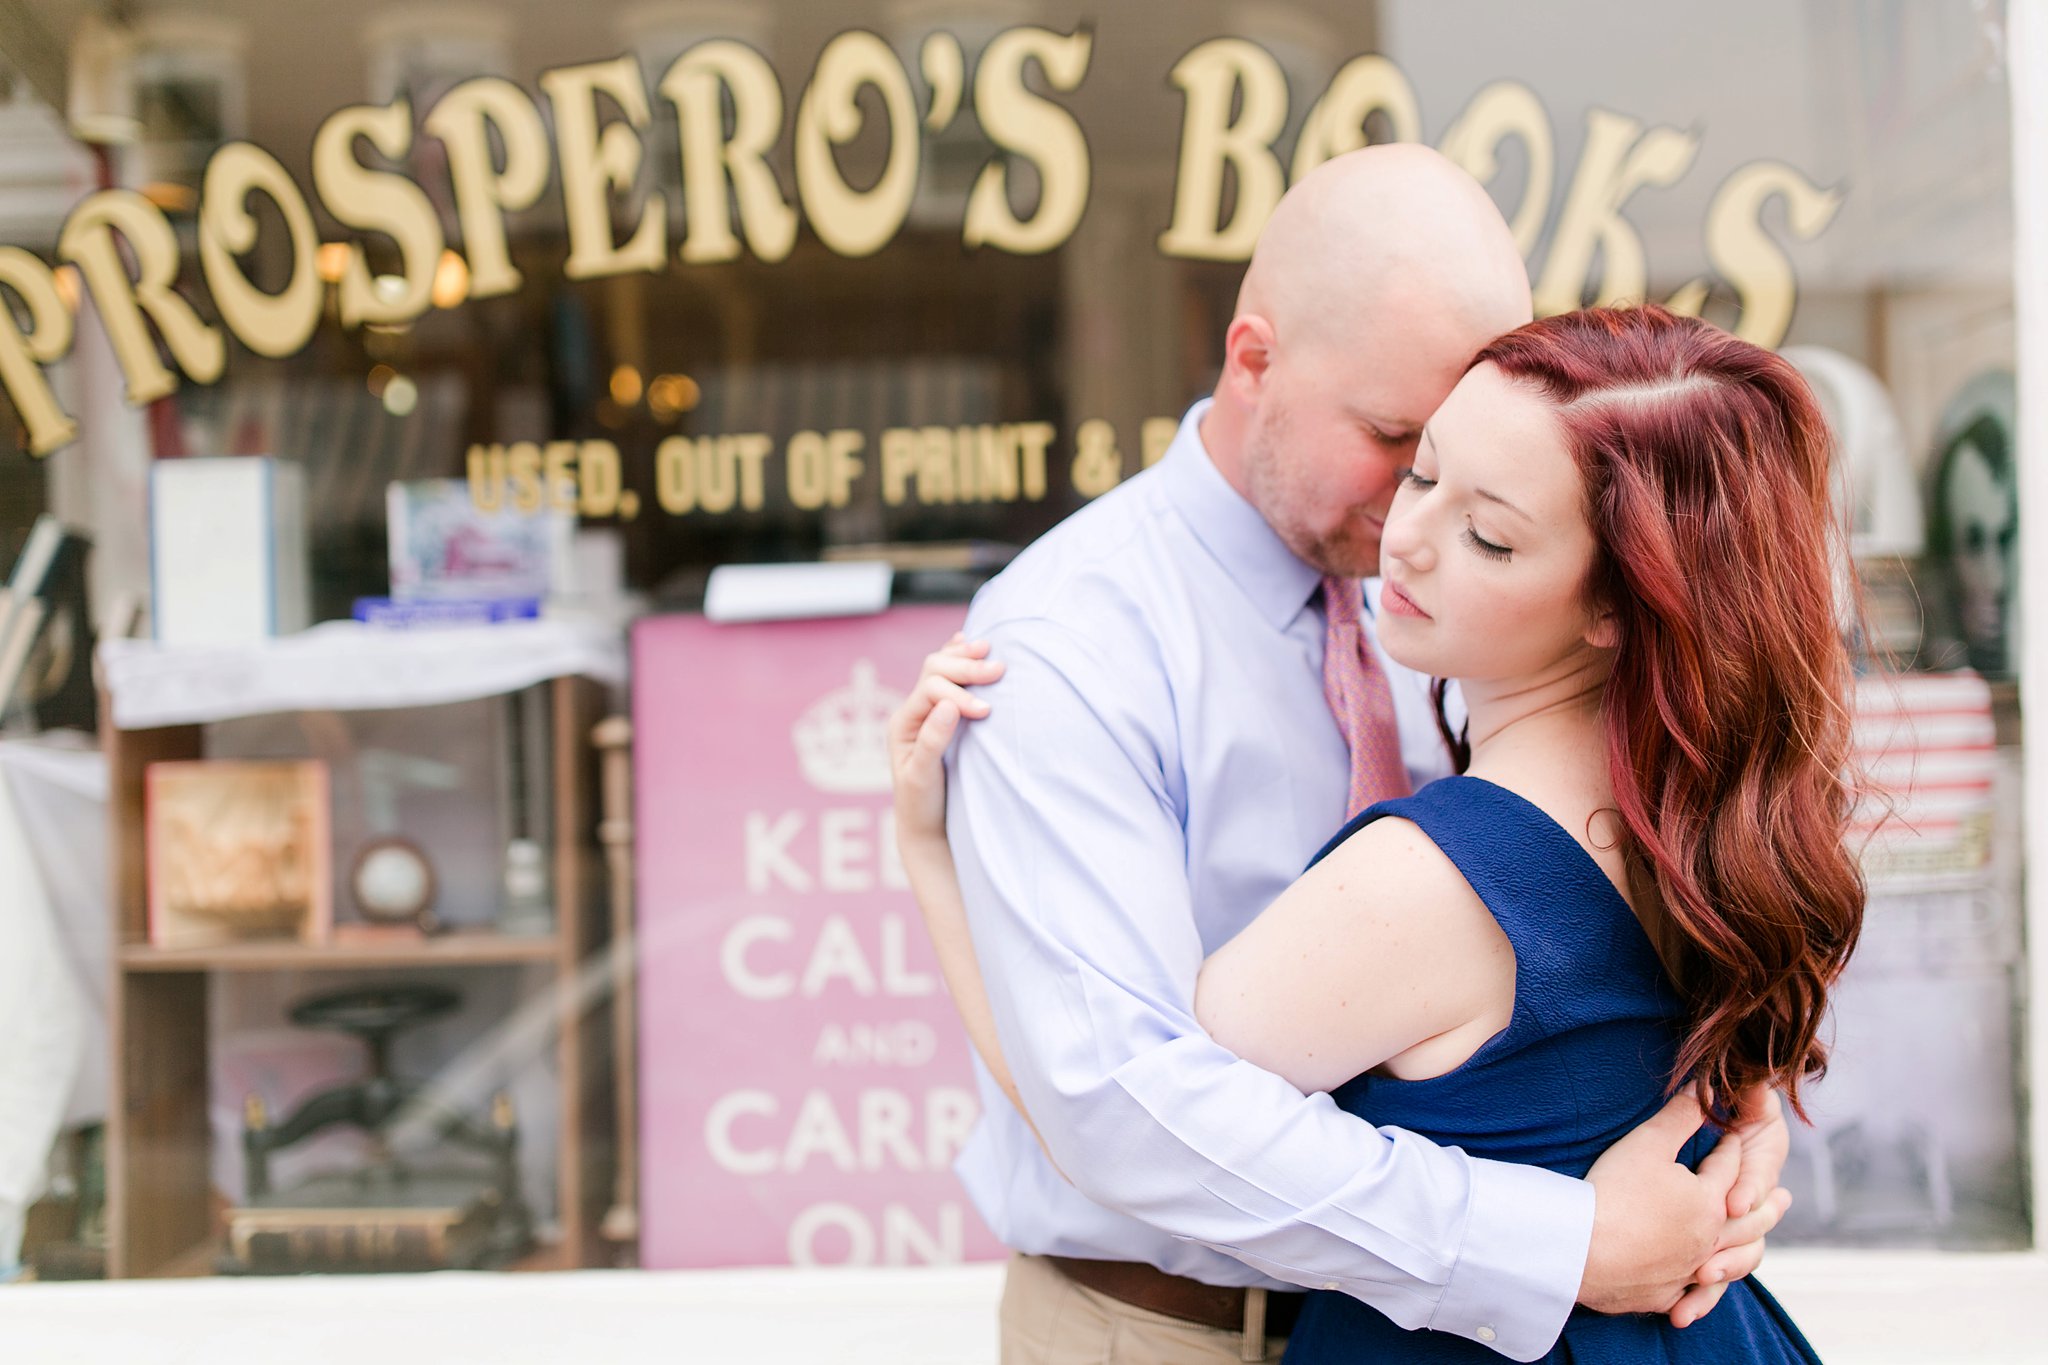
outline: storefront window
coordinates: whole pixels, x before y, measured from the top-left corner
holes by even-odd
[[[46,511],[90,541],[92,626],[107,640],[153,615],[159,635],[182,585],[163,559],[165,506],[218,511],[241,492],[155,485],[190,457],[272,456],[303,482],[303,560],[309,622],[350,618],[365,598],[545,598],[549,614],[603,638],[559,669],[479,666],[468,691],[407,693],[411,719],[367,724],[355,708],[414,663],[363,669],[366,694],[280,682],[267,722],[190,699],[102,725],[125,849],[40,843],[44,877],[65,857],[103,858],[116,907],[87,910],[103,968],[121,983],[109,1008],[85,991],[76,1006],[96,1067],[75,1083],[150,1116],[95,1140],[107,1102],[52,1100],[46,1114],[72,1221],[33,1222],[48,1274],[96,1245],[117,1275],[222,1267],[220,1209],[249,1204],[247,1137],[369,1058],[441,1081],[475,1137],[472,1171],[511,1170],[494,1263],[556,1254],[558,1263],[719,1263],[697,1233],[673,1237],[630,1180],[634,1125],[697,1099],[669,1092],[688,1065],[663,1038],[613,1028],[614,980],[600,963],[631,852],[599,843],[600,822],[626,819],[590,726],[629,707],[628,670],[657,669],[678,721],[649,732],[645,673],[631,672],[631,707],[664,754],[682,766],[720,760],[719,727],[806,758],[787,809],[763,807],[732,895],[788,894],[728,937],[643,940],[650,978],[761,1001],[832,991],[919,998],[808,1018],[786,1047],[886,1074],[889,1054],[946,1076],[858,1110],[738,1081],[691,1119],[710,1178],[849,1167],[939,1180],[972,1114],[888,864],[885,804],[861,764],[918,640],[829,637],[839,653],[699,668],[694,621],[624,643],[630,621],[701,611],[719,565],[893,559],[898,601],[963,603],[985,573],[1162,453],[1182,413],[1210,389],[1237,287],[1264,216],[1291,179],[1366,142],[1418,140],[1440,147],[1488,185],[1528,261],[1538,312],[1648,298],[1784,350],[1820,394],[1839,442],[1841,502],[1866,613],[1858,747],[1873,779],[1864,945],[1842,984],[1833,1066],[1788,1169],[1787,1245],[2014,1249],[2033,1238],[2027,1209],[2011,104],[2002,5],[1742,1],[1713,7],[1247,0],[1203,7],[1037,1],[133,6],[117,28],[48,0],[0,26],[0,566]],[[143,773],[193,759],[326,760],[325,927],[358,917],[360,860],[387,837],[424,854],[448,924],[504,931],[509,906],[547,887],[581,908],[539,921],[541,941],[381,969],[367,933],[347,949],[349,977],[294,948],[177,967],[156,935]],[[994,1248],[956,1196],[870,1208],[803,1192],[777,1225],[736,1239],[729,1260],[918,1263]],[[716,818],[647,746],[631,767],[641,791],[639,925],[662,923],[648,840],[675,808]],[[73,712],[2,671],[9,729],[26,739]],[[822,898],[838,876],[858,899],[846,939]],[[393,996],[289,1011],[350,982]],[[401,905],[419,873],[403,852],[384,865]],[[637,1189],[669,1196],[650,1140]],[[213,1193],[147,1186],[204,1170]],[[333,1143],[331,1170],[361,1165],[365,1147]],[[586,1012],[566,1045],[548,1011]]]

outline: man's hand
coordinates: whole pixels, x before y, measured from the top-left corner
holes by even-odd
[[[1765,1251],[1763,1237],[1782,1217],[1791,1200],[1789,1192],[1777,1186],[1789,1153],[1789,1131],[1778,1094],[1768,1086],[1758,1086],[1741,1096],[1730,1137],[1740,1145],[1741,1169],[1730,1191],[1726,1211],[1728,1218],[1715,1252],[1693,1277],[1693,1285],[1669,1314],[1672,1325],[1682,1328],[1704,1316],[1718,1301],[1728,1285],[1756,1271]],[[1736,1242],[1730,1240],[1746,1215],[1775,1206],[1767,1228],[1753,1240]]]
[[[1732,1216],[1729,1211],[1744,1180],[1743,1137],[1733,1132],[1719,1143],[1695,1174],[1678,1163],[1678,1154],[1704,1122],[1704,1114],[1689,1090],[1673,1098],[1662,1111],[1605,1152],[1587,1176],[1596,1194],[1595,1225],[1578,1301],[1600,1313],[1668,1313],[1679,1326],[1677,1310],[1716,1257],[1753,1247],[1760,1260],[1762,1239],[1782,1215],[1790,1197],[1776,1190],[1756,1207]],[[1725,1278],[1687,1305],[1688,1322],[1704,1314],[1725,1288]],[[1770,1140],[1761,1128],[1755,1133],[1762,1162]]]

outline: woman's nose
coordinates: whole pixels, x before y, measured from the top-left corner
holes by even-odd
[[[1423,525],[1424,519],[1413,506],[1405,508],[1396,508],[1387,521],[1383,535],[1383,554],[1417,572],[1426,571],[1433,563],[1434,555]]]

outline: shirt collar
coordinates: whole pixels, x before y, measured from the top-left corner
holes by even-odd
[[[1200,423],[1213,401],[1205,398],[1191,406],[1157,467],[1172,502],[1197,537],[1273,627],[1284,630],[1302,610],[1322,580],[1319,571],[1295,555],[1262,516],[1221,474],[1201,439]]]

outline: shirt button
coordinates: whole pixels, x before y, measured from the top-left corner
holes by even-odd
[[[1334,1281],[1325,1281],[1320,1287],[1326,1291],[1335,1291],[1340,1289],[1340,1282]]]
[[[1496,1340],[1496,1332],[1491,1326],[1481,1326],[1476,1333],[1477,1339],[1482,1342],[1490,1343]]]

